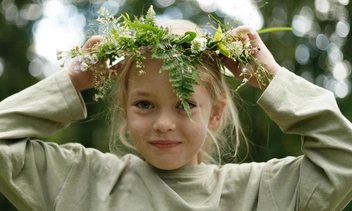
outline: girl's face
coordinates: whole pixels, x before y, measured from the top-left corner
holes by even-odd
[[[127,124],[129,128],[133,144],[141,155],[145,158],[147,162],[158,168],[168,170],[175,169],[187,165],[194,165],[198,164],[197,155],[204,143],[207,133],[207,128],[213,128],[216,124],[218,118],[212,114],[212,102],[207,90],[200,86],[194,86],[195,90],[189,102],[191,109],[193,122],[190,120],[180,104],[180,101],[173,91],[172,85],[169,81],[168,70],[159,74],[159,70],[162,64],[161,61],[147,59],[144,61],[146,74],[138,75],[139,71],[133,64],[129,74],[126,108],[127,110]]]

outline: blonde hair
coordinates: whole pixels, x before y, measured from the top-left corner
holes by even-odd
[[[199,69],[200,73],[199,83],[206,88],[210,95],[214,108],[216,103],[216,105],[222,105],[222,117],[217,127],[213,130],[208,129],[208,134],[204,146],[198,154],[198,162],[215,163],[221,164],[222,153],[231,150],[231,157],[235,159],[242,141],[248,149],[248,142],[242,129],[238,115],[238,111],[235,105],[227,84],[222,75],[221,67],[208,56],[207,57],[206,52]],[[123,62],[123,66],[112,93],[113,101],[110,134],[110,151],[120,156],[130,152],[138,152],[129,139],[128,129],[126,122],[126,107],[129,70],[133,62],[133,56],[128,56]],[[158,23],[161,26],[168,27],[170,33],[183,35],[187,31],[196,31],[200,37],[203,31],[195,24],[189,21],[183,20],[171,20]]]

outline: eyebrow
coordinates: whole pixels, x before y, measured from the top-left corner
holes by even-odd
[[[143,91],[141,90],[138,90],[131,92],[131,94],[140,96],[144,96],[147,97],[152,95],[152,93]]]

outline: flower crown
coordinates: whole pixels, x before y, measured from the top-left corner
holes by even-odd
[[[87,49],[83,49],[76,47],[68,52],[66,57],[74,58],[74,70],[77,72],[91,70],[95,72],[95,87],[98,91],[96,98],[106,95],[108,85],[111,77],[114,72],[109,68],[103,68],[97,64],[101,61],[108,61],[110,66],[120,59],[126,56],[132,56],[141,75],[146,73],[143,69],[143,61],[146,57],[143,53],[143,48],[147,48],[151,53],[151,57],[164,60],[160,72],[169,70],[169,79],[177,96],[188,115],[191,119],[190,105],[187,102],[194,91],[193,86],[198,84],[197,79],[199,76],[198,66],[202,65],[202,59],[205,54],[216,62],[222,69],[225,74],[225,69],[221,59],[224,56],[232,59],[238,63],[239,67],[242,67],[242,74],[243,80],[241,84],[237,89],[246,84],[249,79],[255,77],[260,87],[266,87],[271,80],[271,76],[262,65],[258,62],[254,56],[260,49],[252,44],[247,34],[244,33],[227,35],[229,29],[214,18],[218,26],[214,36],[206,35],[198,37],[196,32],[188,31],[183,35],[170,34],[168,28],[156,25],[156,15],[151,5],[146,15],[139,18],[134,17],[133,21],[128,14],[122,15],[117,18],[109,14],[105,8],[101,8],[98,12],[99,16],[97,20],[101,26],[104,33],[102,37],[102,41]],[[265,31],[286,30],[290,28],[273,28]],[[58,59],[62,59],[64,52],[58,51]],[[256,69],[246,68],[249,65],[255,65]]]

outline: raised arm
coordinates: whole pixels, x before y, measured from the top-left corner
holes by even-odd
[[[272,120],[276,122],[285,133],[301,135],[303,156],[290,159],[274,159],[269,161],[262,180],[263,185],[269,193],[265,193],[265,198],[269,195],[268,202],[270,201],[280,210],[284,210],[290,204],[295,206],[297,210],[342,210],[352,198],[352,124],[340,112],[333,94],[330,92],[312,84],[278,65],[268,49],[264,45],[258,34],[248,27],[238,27],[233,33],[247,32],[254,45],[259,46],[260,50],[255,56],[261,63],[273,76],[273,80],[265,90],[258,102]],[[223,63],[239,78],[240,67],[233,61],[226,59]],[[252,80],[250,84],[258,88],[256,81]]]
[[[285,201],[291,200],[296,201],[298,210],[342,210],[349,202],[352,198],[352,126],[351,122],[342,115],[337,105],[333,94],[297,76],[285,69],[281,69],[277,74],[258,102],[272,120],[276,122],[285,133],[301,135],[302,139],[302,150],[304,155],[294,160],[290,163],[286,165],[282,165],[281,161],[276,159],[269,162],[269,167],[267,170],[267,183],[271,190],[271,194],[279,207],[285,206]],[[282,201],[284,195],[292,197]],[[293,191],[291,196],[289,190]]]

